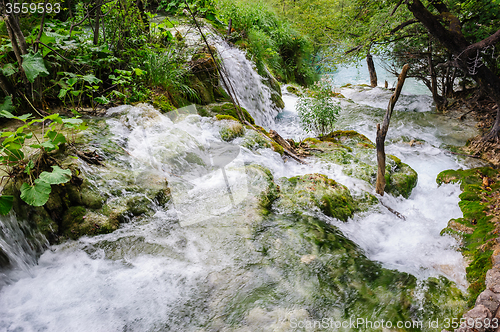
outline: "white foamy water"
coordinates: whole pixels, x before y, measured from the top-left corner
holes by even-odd
[[[224,71],[233,88],[240,105],[248,111],[254,119],[257,125],[263,126],[267,128],[274,124],[274,119],[280,110],[272,103],[270,88],[263,83],[264,79],[255,71],[255,64],[247,59],[245,52],[237,48],[230,48],[227,43],[215,37],[214,42],[219,54],[223,60]]]
[[[369,258],[383,263],[385,267],[410,273],[421,278],[442,274],[464,286],[466,286],[463,256],[457,251],[458,243],[453,237],[440,235],[441,230],[446,227],[449,219],[462,217],[462,213],[458,206],[460,190],[458,185],[445,185],[438,187],[435,180],[439,172],[448,169],[457,169],[465,167],[464,160],[459,160],[438,147],[444,144],[464,145],[466,138],[475,136],[476,130],[471,123],[461,123],[445,116],[431,113],[431,99],[427,96],[402,95],[393,115],[386,142],[395,142],[386,146],[386,153],[395,155],[408,164],[418,173],[418,183],[409,199],[394,197],[386,194],[382,199],[386,204],[406,217],[406,220],[401,220],[384,207],[357,215],[346,224],[332,218],[331,222],[364,249]],[[347,98],[352,99],[355,103],[339,99],[342,109],[336,126],[337,130],[356,130],[375,142],[376,130],[376,123],[382,121],[388,101],[392,92],[378,88],[351,87],[342,89],[342,94]],[[284,137],[300,140],[310,136],[300,128],[300,122],[294,108],[298,97],[284,91],[285,108],[275,127]],[[345,184],[352,190],[355,183],[345,178],[335,166],[336,172],[323,169],[314,170]],[[421,144],[411,145],[401,141],[401,137],[426,140]]]
[[[367,182],[344,175],[342,166],[310,160],[308,165],[283,160],[279,154],[269,149],[250,150],[239,145],[244,139],[240,138],[228,143],[222,141],[219,133],[221,122],[191,114],[174,122],[148,105],[117,107],[108,111],[107,126],[112,134],[108,137],[127,153],[116,156],[118,167],[109,160],[110,166],[117,174],[100,182],[105,190],[124,177],[140,182],[144,174],[153,174],[159,179],[168,179],[173,199],[167,207],[153,206],[153,215],[134,219],[110,234],[82,238],[54,246],[42,254],[37,263],[2,271],[0,288],[0,331],[256,331],[291,330],[284,318],[313,318],[312,302],[333,317],[342,317],[342,311],[353,298],[329,297],[323,309],[323,294],[313,293],[318,286],[315,261],[308,265],[302,259],[314,256],[290,233],[274,230],[259,212],[258,195],[266,188],[267,180],[249,173],[247,165],[256,164],[269,168],[275,179],[311,173],[322,173],[347,186],[354,195],[364,191],[375,191]],[[406,216],[406,221],[397,218],[380,204],[356,215],[345,223],[320,215],[360,247],[369,259],[380,262],[384,267],[410,273],[421,279],[442,274],[463,285],[463,259],[456,250],[457,242],[451,237],[438,235],[449,219],[461,216],[458,204],[459,187],[455,185],[437,186],[434,179],[441,170],[463,166],[462,161],[446,154],[439,147],[443,143],[461,142],[474,131],[465,124],[450,124],[420,107],[428,102],[409,99],[410,109],[397,108],[389,131],[387,152],[396,155],[419,172],[419,182],[409,199],[384,195],[383,202]],[[260,123],[276,129],[285,137],[302,138],[309,137],[299,128],[294,104],[298,98],[284,92],[285,109],[274,125],[275,112],[267,108],[265,85],[241,53],[225,46],[220,52],[247,109]],[[337,129],[354,129],[373,139],[376,122],[382,118],[384,109],[378,107],[387,92],[375,88],[373,92],[353,90],[349,98],[364,103],[341,102],[342,108]],[[106,171],[94,166],[82,166],[82,171],[96,179]],[[425,143],[411,147],[400,137],[425,139]],[[292,218],[284,211],[275,218]],[[270,238],[258,239],[267,230]],[[382,303],[377,312],[385,310],[386,303]],[[353,280],[354,285],[366,280]],[[334,285],[329,291],[344,286]]]

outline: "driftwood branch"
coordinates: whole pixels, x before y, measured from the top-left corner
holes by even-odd
[[[384,117],[382,125],[377,124],[377,130],[376,143],[377,157],[378,167],[376,185],[376,192],[380,195],[384,195],[384,191],[386,183],[385,178],[385,149],[384,147],[385,139],[389,126],[394,107],[399,97],[406,78],[406,74],[409,68],[409,64],[404,64],[402,71],[398,78],[397,86],[393,94],[390,99],[389,103],[388,108]]]

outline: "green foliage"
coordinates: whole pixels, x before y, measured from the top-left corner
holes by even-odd
[[[32,83],[34,82],[35,78],[42,74],[49,75],[49,73],[46,68],[42,57],[40,53],[33,54],[29,53],[23,56],[23,61],[22,66],[26,74],[28,80]]]
[[[214,4],[213,0],[188,0],[187,2],[191,10],[202,16],[206,16],[208,18],[215,16],[215,11]],[[170,14],[176,14],[186,8],[186,3],[182,0],[161,0],[157,10],[164,10]]]
[[[312,48],[309,39],[297,31],[287,22],[274,13],[270,7],[261,1],[256,3],[252,2],[222,0],[218,0],[218,10],[222,20],[232,20],[232,25],[235,30],[230,37],[237,44],[243,40],[248,42],[248,50],[252,59],[256,62],[259,73],[265,77],[265,65],[269,68],[274,75],[280,79],[289,82],[293,81],[306,85],[313,83],[316,79],[316,74],[312,68]]]
[[[148,50],[144,51],[144,60],[143,64],[145,69],[145,73],[144,77],[149,84],[156,87],[161,87],[168,91],[172,90],[177,91],[188,97],[195,99],[197,98],[195,90],[188,86],[188,78],[190,74],[189,68],[178,53],[177,54],[172,46],[163,53],[158,53]]]
[[[32,206],[43,206],[47,201],[51,191],[51,185],[66,183],[71,179],[71,171],[62,169],[58,166],[52,166],[52,172],[41,172],[38,177],[41,157],[48,152],[58,150],[60,145],[66,143],[67,139],[62,132],[63,128],[72,132],[85,129],[86,127],[82,120],[77,118],[63,118],[57,114],[53,114],[40,119],[31,119],[31,114],[26,114],[22,116],[16,116],[5,110],[1,110],[0,116],[21,121],[25,124],[12,131],[4,131],[0,133],[3,140],[0,146],[0,167],[8,174],[14,176],[22,171],[28,175],[28,182],[21,184],[21,199]],[[2,195],[0,199],[0,214],[5,214],[9,212],[13,202],[8,196]],[[35,124],[43,124],[41,134]],[[35,160],[27,158],[30,154],[36,156]],[[39,153],[32,153],[37,149]]]
[[[329,83],[323,80],[316,85],[318,89],[312,93],[307,97],[301,97],[297,102],[296,107],[300,120],[301,125],[305,131],[321,136],[325,136],[332,131],[340,111],[340,104],[331,98],[333,91]]]
[[[34,185],[30,185],[27,183],[23,183],[20,189],[21,193],[20,197],[24,201],[30,205],[35,206],[43,206],[48,200],[50,195],[51,189],[51,185],[39,179],[34,180]]]
[[[12,208],[13,202],[14,197],[11,195],[0,195],[0,215],[6,215],[9,213]]]

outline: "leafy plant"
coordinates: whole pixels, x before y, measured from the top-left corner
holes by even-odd
[[[57,166],[52,166],[52,172],[42,172],[38,175],[39,162],[46,153],[59,149],[60,145],[68,142],[61,129],[65,128],[71,131],[82,130],[86,128],[82,120],[77,118],[64,118],[57,114],[53,114],[40,119],[32,119],[30,114],[19,116],[14,115],[6,109],[1,109],[0,117],[15,119],[25,123],[14,131],[2,131],[0,135],[3,140],[0,146],[0,167],[13,178],[22,171],[28,175],[28,181],[22,184],[20,198],[27,203],[34,206],[43,206],[49,198],[52,184],[59,184],[68,182],[71,178],[71,171],[62,169]],[[13,197],[9,195],[0,195],[0,214],[6,214],[12,209]],[[42,125],[41,132],[35,128],[36,123]],[[34,160],[29,155],[37,156]]]
[[[328,135],[333,129],[341,108],[339,103],[332,98],[333,92],[330,81],[325,81],[316,85],[318,89],[310,92],[308,97],[300,97],[296,105],[301,125],[306,132],[313,133],[320,136]]]
[[[195,90],[188,86],[187,81],[190,74],[189,68],[175,52],[173,47],[169,47],[162,55],[155,52],[149,51],[145,54],[144,66],[146,71],[145,77],[148,83],[152,85],[161,87],[168,91],[173,90],[181,92],[183,95],[191,97],[193,99],[197,99],[197,95]]]

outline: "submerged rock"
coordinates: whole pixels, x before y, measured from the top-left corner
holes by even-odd
[[[308,147],[322,150],[322,152],[315,152],[314,155],[321,160],[338,164],[343,166],[344,173],[350,176],[364,180],[372,184],[376,183],[377,166],[375,145],[365,136],[354,131],[336,131],[319,138],[308,138],[304,142]],[[396,196],[409,197],[418,180],[418,175],[410,166],[402,162],[396,157],[391,155],[387,155],[386,160],[386,184],[385,191]]]

